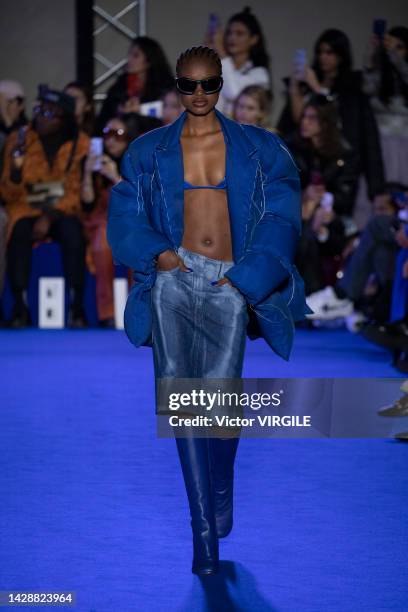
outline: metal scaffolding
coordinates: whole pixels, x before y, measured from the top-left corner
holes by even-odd
[[[130,41],[140,35],[146,35],[146,0],[138,0],[128,3],[118,12],[112,13],[113,9],[117,8],[118,0],[99,0],[98,4],[92,4],[93,21],[94,27],[93,34],[94,88],[94,102],[105,100],[107,90],[121,69],[125,66],[127,61],[126,56]]]

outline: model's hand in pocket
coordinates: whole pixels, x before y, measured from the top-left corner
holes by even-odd
[[[217,281],[214,281],[212,284],[215,286],[221,286],[225,284],[230,284],[228,285],[233,286],[229,279],[225,277],[222,278]]]
[[[157,266],[157,271],[169,271],[178,268],[185,272],[193,271],[185,265],[182,259],[178,256],[176,252],[172,250],[167,250],[158,255]]]

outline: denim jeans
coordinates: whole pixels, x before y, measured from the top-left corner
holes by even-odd
[[[152,289],[153,330],[152,335],[154,366],[156,378],[164,377],[193,378],[239,378],[242,374],[248,316],[245,298],[237,289],[228,283],[221,286],[215,286],[210,283],[219,280],[235,262],[216,260],[188,250],[179,246],[178,253],[187,267],[191,268],[193,272],[185,272],[178,268],[167,271],[158,271],[156,281]]]
[[[395,263],[399,247],[395,240],[394,230],[396,219],[391,215],[375,215],[367,224],[361,235],[358,246],[346,264],[342,278],[335,284],[345,291],[350,300],[357,301],[362,295],[369,275],[374,272],[382,288],[392,284],[395,272]]]

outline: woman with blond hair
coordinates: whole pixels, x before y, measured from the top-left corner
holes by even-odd
[[[253,85],[244,88],[239,95],[234,104],[233,111],[233,119],[239,123],[258,126],[271,131],[275,131],[270,122],[271,109],[272,105],[272,95],[270,91],[260,86]]]

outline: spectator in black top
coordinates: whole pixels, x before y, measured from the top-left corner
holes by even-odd
[[[366,58],[363,72],[364,92],[370,96],[371,104],[374,111],[379,129],[387,181],[407,182],[408,173],[408,27],[398,26],[390,29],[381,40],[376,34],[372,36],[370,50]]]
[[[352,149],[342,137],[338,124],[338,116],[335,105],[322,96],[315,96],[309,100],[302,112],[299,129],[289,141],[290,147],[300,171],[302,190],[302,210],[303,230],[297,253],[297,264],[305,282],[307,295],[335,281],[335,275],[341,263],[341,256],[349,234],[355,230],[350,217],[352,212],[357,188],[358,172],[356,157]]]
[[[361,73],[352,70],[352,59],[350,41],[344,33],[336,29],[328,29],[316,41],[312,66],[294,70],[290,79],[285,79],[288,89],[288,99],[277,125],[278,131],[284,136],[291,133],[299,122],[303,106],[312,94],[320,94],[328,96],[336,102],[340,115],[343,135],[355,151],[359,158],[359,167],[366,177],[369,199],[373,199],[375,195],[382,192],[384,187],[384,169],[377,125],[368,97],[362,92],[362,82]]]
[[[119,106],[127,102],[125,112],[139,112],[141,103],[152,102],[160,99],[163,93],[174,86],[174,78],[168,61],[160,44],[152,38],[145,36],[138,36],[133,40],[129,49],[126,70],[117,79],[108,92],[97,121],[97,128],[99,132],[113,116],[117,116]]]
[[[92,136],[94,132],[95,117],[92,90],[88,87],[76,81],[72,81],[65,86],[63,91],[75,99],[75,115],[77,122],[79,128],[90,136]]]

